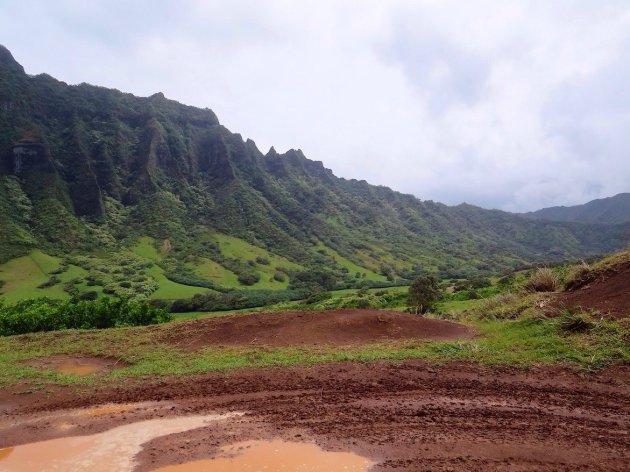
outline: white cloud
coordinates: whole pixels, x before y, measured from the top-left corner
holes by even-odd
[[[630,8],[627,2],[457,1],[200,1],[176,2],[70,1],[26,1],[0,6],[0,24],[5,44],[30,73],[45,72],[71,83],[88,82],[146,95],[159,91],[188,104],[212,108],[227,127],[255,140],[263,151],[273,144],[277,149],[300,148],[312,159],[321,160],[339,175],[382,184],[425,198],[454,203],[462,201],[513,210],[524,210],[556,204],[573,204],[627,190],[630,173],[630,144],[625,137],[630,126],[630,99],[626,85],[630,64]]]

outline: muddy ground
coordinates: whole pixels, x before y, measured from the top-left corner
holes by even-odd
[[[183,377],[138,380],[119,386],[32,388],[17,386],[0,391],[0,447],[62,436],[88,434],[143,419],[205,413],[245,412],[242,416],[210,426],[151,440],[138,456],[138,471],[149,471],[156,467],[214,455],[220,446],[243,440],[277,438],[294,441],[315,442],[328,450],[357,452],[379,463],[372,470],[562,471],[627,471],[630,458],[630,366],[619,366],[597,373],[575,372],[556,367],[538,367],[526,369],[486,367],[465,363],[436,364],[419,361],[365,363],[332,363],[313,366],[238,370]],[[114,401],[118,406],[88,408]]]
[[[601,316],[618,319],[630,317],[630,264],[620,264],[600,270],[588,272],[583,277],[571,282],[566,291],[558,295],[559,306],[595,310]]]
[[[302,345],[344,345],[356,343],[404,339],[424,339],[437,340],[473,337],[474,333],[471,328],[461,324],[440,320],[429,319],[403,312],[372,309],[334,309],[336,310],[247,313],[215,318],[204,318],[181,322],[171,325],[159,339],[187,350],[193,350],[210,345],[256,345],[279,346]]]

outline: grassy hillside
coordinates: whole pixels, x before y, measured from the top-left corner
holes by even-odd
[[[258,291],[315,290],[407,283],[419,274],[434,274],[444,278],[497,274],[538,262],[582,258],[608,252],[624,245],[627,226],[536,221],[504,212],[486,210],[468,205],[451,207],[354,180],[339,179],[321,163],[309,160],[299,151],[261,153],[252,140],[244,140],[221,125],[212,111],[186,106],[157,94],[145,98],[85,84],[70,86],[47,75],[28,76],[7,50],[0,47],[0,102],[8,104],[0,108],[0,264],[8,263],[10,268],[35,249],[66,262],[58,283],[45,290],[60,296],[87,292],[171,299],[241,288]],[[20,284],[11,275],[6,293],[20,293],[11,287],[24,286],[22,294],[32,293],[48,274],[45,270]]]

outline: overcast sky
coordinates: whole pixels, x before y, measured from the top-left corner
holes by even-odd
[[[44,72],[71,84],[86,82],[147,96],[161,90],[168,98],[214,110],[225,127],[254,140],[264,153],[272,144],[279,152],[300,147],[309,158],[322,161],[339,176],[360,179],[449,204],[467,203],[522,212],[551,205],[580,203],[630,190],[630,0],[456,1],[338,0],[254,1],[0,0],[0,40],[31,75]]]

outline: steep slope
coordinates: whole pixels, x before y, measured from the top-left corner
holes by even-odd
[[[571,207],[561,206],[551,207],[524,214],[527,217],[552,221],[575,222],[605,224],[625,223],[630,222],[630,193],[622,193],[611,197],[594,200],[582,205],[570,206]]]
[[[178,274],[178,282],[191,277],[186,268],[197,258],[206,258],[240,275],[248,270],[248,262],[224,255],[214,233],[228,234],[291,261],[296,267],[328,269],[332,266],[350,280],[356,267],[382,274],[391,280],[428,271],[449,277],[494,272],[537,261],[581,257],[611,251],[624,243],[625,227],[542,222],[499,211],[490,211],[468,205],[450,207],[359,181],[338,178],[320,162],[309,161],[298,149],[280,155],[272,149],[264,156],[250,139],[245,141],[222,126],[212,111],[183,105],[156,94],[146,99],[87,84],[70,86],[47,75],[28,76],[7,50],[0,47],[0,262],[22,255],[36,247],[55,255],[107,253],[133,247],[142,235],[154,238],[156,247],[166,248],[162,264],[166,274]]]

